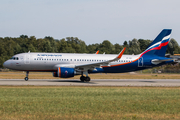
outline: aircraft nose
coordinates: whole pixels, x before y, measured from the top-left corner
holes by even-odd
[[[7,61],[6,60],[3,64],[3,66],[7,68],[9,66],[9,62]]]

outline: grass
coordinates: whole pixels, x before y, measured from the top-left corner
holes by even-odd
[[[16,120],[23,119],[59,119],[105,119],[129,119],[136,120],[142,119],[146,120],[151,119],[169,120],[170,119],[180,119],[180,88],[178,87],[174,88],[162,87],[52,87],[40,86],[42,87],[34,86],[0,86],[0,119],[12,119]]]
[[[90,74],[88,75],[92,78],[90,79],[178,79],[180,78],[180,74],[133,74],[127,73],[111,74],[106,74],[102,73],[104,74]],[[24,78],[26,75],[26,73],[24,72],[0,72],[0,79],[24,79]],[[29,77],[31,79],[61,79],[57,77],[53,77],[52,74],[53,73],[47,72],[30,72]],[[79,79],[80,77],[80,75],[76,76],[72,78],[68,78],[71,79]],[[63,77],[62,79],[64,79]]]

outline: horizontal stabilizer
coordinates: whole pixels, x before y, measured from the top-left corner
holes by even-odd
[[[156,65],[162,62],[171,61],[175,59],[163,59],[161,60],[157,59],[153,59],[151,62],[151,63]]]

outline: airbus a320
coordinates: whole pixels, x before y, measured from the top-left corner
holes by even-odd
[[[165,64],[174,62],[174,60],[170,58],[165,57],[165,55],[170,36],[172,30],[170,29],[165,29],[160,32],[160,33],[154,40],[147,48],[145,51],[140,54],[136,55],[123,55],[124,52],[126,48],[122,48],[124,49],[117,55],[111,54],[98,54],[98,52],[95,54],[86,54],[64,53],[32,53],[32,52],[17,54],[15,55],[10,59],[4,62],[3,66],[10,69],[15,70],[22,71],[26,71],[26,75],[25,80],[28,81],[28,76],[29,72],[33,71],[34,72],[52,72],[54,77],[67,78],[73,77],[76,75],[81,75],[80,80],[84,82],[89,82],[91,78],[87,75],[89,74],[96,73],[121,73],[141,70],[154,67],[163,65]]]

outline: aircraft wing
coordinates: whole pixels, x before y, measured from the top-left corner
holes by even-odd
[[[122,56],[126,48],[122,48],[124,49],[117,55],[118,56],[113,59],[101,62],[98,62],[89,64],[75,65],[75,69],[78,71],[82,71],[93,70],[96,68],[98,68],[102,66],[109,66],[109,63],[115,61],[119,60]]]

